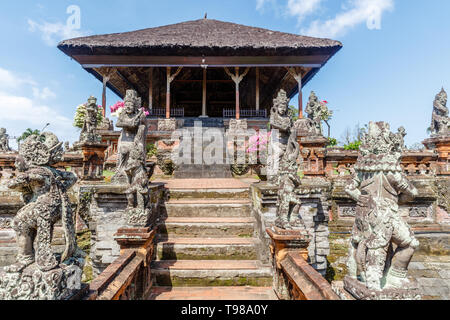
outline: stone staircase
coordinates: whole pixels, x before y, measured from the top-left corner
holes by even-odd
[[[216,185],[214,179],[207,183],[209,188],[190,186],[188,179],[185,183],[185,187],[170,188],[170,199],[166,204],[167,217],[159,223],[156,250],[156,258],[152,266],[152,272],[155,282],[149,300],[181,300],[228,299],[259,300],[276,299],[272,286],[272,271],[270,266],[263,265],[258,258],[258,248],[260,241],[254,236],[255,221],[251,214],[251,207],[249,199],[248,186],[242,185],[231,186]]]

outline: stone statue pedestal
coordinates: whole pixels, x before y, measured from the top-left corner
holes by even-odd
[[[348,276],[344,278],[344,289],[352,295],[352,296],[358,300],[421,300],[422,298],[416,283],[411,283],[410,288],[404,289],[391,288],[389,289],[384,289],[380,291],[368,289],[365,284],[355,279]]]
[[[438,153],[437,170],[437,174],[444,175],[450,175],[450,166],[449,162],[450,158],[450,135],[443,135],[441,136],[437,135],[427,139],[422,142],[426,147],[427,149],[434,150]]]
[[[82,144],[81,147],[83,158],[82,180],[87,181],[98,181],[103,180],[103,165],[105,161],[105,152],[109,145],[102,143],[91,143],[87,142]]]
[[[55,269],[48,271],[40,271],[35,263],[27,267],[22,272],[12,273],[0,272],[0,300],[76,300],[86,288],[81,283],[84,261],[83,257],[76,259],[71,259],[69,264],[61,264]]]
[[[273,288],[281,300],[289,300],[289,291],[288,284],[283,274],[281,263],[286,257],[289,252],[298,252],[305,260],[308,260],[308,253],[309,237],[306,231],[283,230],[275,226],[274,227],[265,229],[271,239],[270,249],[273,267],[275,271],[273,281]]]

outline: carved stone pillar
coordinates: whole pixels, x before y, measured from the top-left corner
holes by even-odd
[[[304,137],[299,137],[298,141],[300,145],[301,153],[303,160],[303,172],[305,176],[325,176],[325,155],[326,147],[328,140],[321,136],[306,136]]]
[[[108,147],[108,144],[98,143],[85,143],[81,146],[83,157],[83,164],[82,175],[81,180],[88,181],[99,181],[103,180],[103,167],[105,160],[105,152]]]
[[[437,164],[436,162],[437,168],[437,174],[440,175],[446,175],[446,176],[450,175],[450,135],[443,136],[438,136],[427,139],[423,142],[427,149],[436,150],[438,157]]]

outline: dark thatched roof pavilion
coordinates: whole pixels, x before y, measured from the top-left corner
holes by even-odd
[[[246,109],[268,110],[274,95],[281,88],[285,89],[291,97],[315,75],[343,45],[338,41],[308,37],[208,19],[202,19],[165,26],[121,33],[84,37],[62,41],[57,47],[75,60],[122,98],[126,89],[134,89],[141,95],[146,106],[152,108],[164,107],[167,111],[172,107],[181,107],[185,109],[188,116],[198,116],[200,112],[204,115],[218,116],[225,107],[234,107],[236,97],[236,114],[239,119],[240,104]]]

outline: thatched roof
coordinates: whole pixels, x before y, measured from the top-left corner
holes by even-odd
[[[157,56],[197,56],[201,55],[220,56],[232,55],[239,56],[298,56],[323,54],[333,56],[343,45],[338,41],[297,35],[209,19],[190,21],[159,27],[129,32],[83,37],[63,41],[58,45],[59,49],[69,55],[110,55]]]

